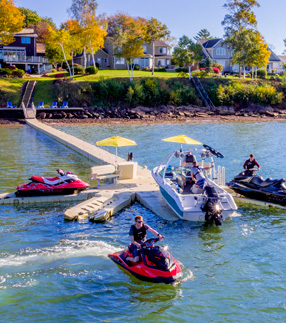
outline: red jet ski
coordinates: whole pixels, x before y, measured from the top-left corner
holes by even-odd
[[[17,191],[15,192],[16,196],[32,196],[55,195],[59,195],[72,194],[84,190],[89,187],[89,184],[81,180],[74,174],[70,172],[65,173],[60,169],[58,169],[59,176],[52,178],[48,178],[37,176],[33,176],[30,178],[31,182],[27,184],[19,185],[16,187]]]
[[[126,270],[136,277],[142,280],[151,282],[162,283],[171,283],[181,278],[182,276],[182,271],[178,261],[174,259],[170,252],[163,248],[164,247],[155,246],[155,244],[159,239],[159,238],[154,239],[148,239],[141,247],[140,259],[138,263],[134,264],[132,262],[125,260],[128,256],[132,257],[132,253],[130,253],[129,249],[112,254],[107,255],[116,263],[121,266]]]

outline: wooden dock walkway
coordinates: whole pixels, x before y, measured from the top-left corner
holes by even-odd
[[[103,186],[99,188],[93,197],[65,211],[65,219],[71,220],[89,217],[93,217],[97,220],[101,221],[106,219],[135,200],[136,200],[159,216],[170,221],[177,220],[176,216],[161,196],[159,190],[158,186],[151,175],[151,171],[138,165],[137,170],[137,177],[133,179],[127,179],[119,180],[113,184]],[[84,156],[89,160],[99,164],[110,164],[115,165],[115,155],[75,137],[58,130],[50,126],[44,124],[35,119],[26,119],[26,123],[32,127]],[[80,192],[76,199],[83,198],[84,193],[90,190]],[[124,158],[118,157],[117,159],[118,163],[126,162]],[[46,197],[41,197],[42,201]],[[36,198],[33,198],[34,203]]]

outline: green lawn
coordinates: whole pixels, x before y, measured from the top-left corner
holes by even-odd
[[[91,82],[109,78],[129,78],[129,75],[127,70],[99,70],[97,74],[93,75],[75,75],[75,80],[80,81],[87,81]],[[153,76],[151,71],[133,71],[133,74],[134,78],[150,77],[163,78],[172,78],[177,77],[178,73],[168,72],[154,72]],[[52,77],[56,74],[64,74],[68,79],[69,77],[69,73],[65,71],[62,72],[50,73],[49,76]]]
[[[20,104],[21,94],[21,88],[24,83],[27,80],[25,79],[12,79],[0,78],[0,89],[7,93],[8,97],[8,100],[6,101],[11,101],[13,105],[18,105]],[[6,104],[6,102],[3,102],[3,104]]]

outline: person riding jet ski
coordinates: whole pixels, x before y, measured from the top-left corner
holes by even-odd
[[[136,263],[139,261],[141,245],[143,243],[146,241],[147,231],[149,231],[158,237],[160,241],[164,239],[164,236],[159,234],[158,232],[153,229],[148,225],[143,223],[143,217],[139,215],[138,215],[136,216],[135,217],[135,224],[130,227],[129,235],[130,237],[131,243],[129,247],[130,252],[132,253],[133,257],[127,257],[126,260],[132,262],[132,263]]]
[[[243,168],[245,169],[245,176],[253,176],[255,168],[253,167],[257,166],[257,169],[255,170],[260,170],[260,166],[258,162],[255,160],[254,155],[255,154],[250,154],[250,158],[244,162]]]

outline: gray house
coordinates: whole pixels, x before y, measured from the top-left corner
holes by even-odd
[[[238,72],[240,67],[236,64],[230,65],[230,61],[232,53],[232,49],[223,43],[223,38],[218,38],[216,39],[210,39],[198,40],[202,47],[205,58],[209,57],[215,62],[216,62],[224,66],[223,72]],[[268,62],[267,67],[267,72],[272,72],[281,73],[281,61],[279,57],[269,48],[267,49],[272,52]],[[247,70],[250,70],[250,67],[246,67]]]
[[[114,53],[115,51],[115,47],[111,37],[106,37],[105,41],[104,48],[99,50],[92,56],[89,52],[87,55],[87,66],[93,65],[93,59],[98,64],[100,69],[128,69],[124,58],[117,57]],[[171,63],[171,47],[163,41],[158,40],[154,42],[154,55],[155,67],[169,67]],[[151,68],[153,59],[152,54],[152,44],[143,44],[144,52],[144,57],[136,58],[134,59],[134,63],[139,65],[141,69],[142,67]],[[83,53],[74,57],[74,62],[79,64],[84,65]]]

